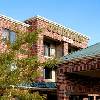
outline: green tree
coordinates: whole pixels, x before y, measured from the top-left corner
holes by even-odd
[[[16,34],[16,40],[12,43],[8,42],[10,41],[5,41],[5,44],[7,44],[7,50],[3,51],[5,52],[0,53],[0,89],[3,90],[3,93],[0,93],[3,95],[0,100],[7,100],[11,99],[11,97],[15,95],[20,97],[21,98],[25,98],[21,100],[43,100],[42,95],[41,97],[38,93],[34,93],[34,94],[24,92],[20,93],[20,89],[17,93],[16,90],[17,89],[19,89],[18,86],[23,83],[29,83],[33,82],[35,77],[39,76],[39,72],[35,71],[37,70],[39,65],[40,65],[40,62],[39,62],[37,57],[32,55],[32,50],[30,49],[36,42],[38,38],[38,33],[40,32],[39,30],[34,32],[28,33],[19,34],[21,33]],[[23,57],[21,57],[17,56],[19,55]],[[40,99],[37,99],[38,98]]]

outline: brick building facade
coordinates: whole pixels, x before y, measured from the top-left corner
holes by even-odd
[[[41,30],[41,31],[38,35],[38,39],[36,43],[32,48],[33,52],[33,54],[37,55],[41,63],[45,62],[48,59],[55,58],[53,57],[59,58],[70,53],[74,51],[76,51],[80,49],[85,48],[87,47],[88,41],[89,40],[87,36],[83,35],[82,34],[64,26],[40,16],[36,16],[28,19],[23,22],[18,21],[6,16],[2,15],[0,15],[0,48],[0,52],[2,52],[7,49],[7,44],[5,44],[2,40],[6,38],[11,40],[12,41],[14,40],[17,33],[18,31],[21,35],[22,34],[25,32],[29,32],[37,30]],[[49,69],[49,70],[45,68],[46,69],[41,69],[40,67],[41,72],[42,72],[41,76],[43,77],[45,82],[56,82],[56,71],[54,70]],[[20,58],[22,57],[26,57],[26,55],[17,54],[19,55],[16,55]],[[31,30],[29,30],[29,28],[31,25]],[[52,75],[47,75],[50,74]]]

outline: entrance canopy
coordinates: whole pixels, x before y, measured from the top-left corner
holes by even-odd
[[[92,73],[93,72],[97,72],[92,75],[98,77],[100,76],[99,74],[100,72],[98,71],[100,68],[100,42],[96,44],[88,47],[84,49],[74,52],[68,55],[63,57],[62,59],[63,63],[65,66],[66,73],[67,71],[68,73],[79,72],[77,73],[81,72],[80,74],[85,74],[83,73],[82,72],[84,72],[88,71],[90,73],[85,73],[86,74],[84,75],[89,74],[92,76],[91,72]]]
[[[62,58],[62,63],[58,66],[57,85],[58,100],[71,100],[70,97],[77,96],[81,97],[83,98],[79,100],[83,100],[84,96],[90,96],[92,94],[98,94],[96,95],[100,96],[100,42],[96,44],[80,50],[67,55]],[[78,100],[80,99],[76,99],[74,100]],[[73,98],[71,99],[73,100]]]

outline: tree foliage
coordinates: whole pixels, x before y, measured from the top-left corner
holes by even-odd
[[[49,59],[43,63],[43,66],[49,68],[56,69],[58,64],[60,63],[60,60],[56,58],[50,59],[52,58]]]
[[[17,33],[16,35],[16,39],[13,43],[9,43],[11,42],[9,41],[4,42],[6,43],[8,48],[4,52],[0,53],[0,88],[2,89],[9,90],[10,87],[11,89],[12,90],[13,90],[13,92],[11,91],[9,92],[6,91],[4,95],[0,100],[9,100],[9,94],[16,93],[14,94],[19,95],[20,99],[21,97],[25,98],[21,100],[31,100],[31,99],[27,99],[32,97],[33,97],[33,96],[41,98],[41,99],[38,100],[43,100],[41,96],[38,95],[40,94],[33,94],[27,93],[27,95],[23,93],[22,95],[19,90],[19,93],[15,92],[14,93],[14,90],[11,86],[17,87],[18,85],[19,84],[27,82],[29,83],[34,81],[34,77],[37,77],[39,74],[39,72],[35,70],[37,70],[40,63],[38,60],[39,59],[35,56],[31,55],[31,53],[30,49],[35,42],[36,44],[37,38],[38,40],[38,35],[39,31],[34,31],[36,32],[26,33],[22,33],[24,34]],[[20,57],[19,59],[18,55],[22,55],[24,57]],[[36,100],[37,99],[33,99],[32,100]]]

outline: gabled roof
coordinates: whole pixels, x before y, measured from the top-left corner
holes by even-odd
[[[10,21],[14,23],[20,24],[24,26],[29,27],[30,25],[23,22],[19,21],[7,16],[0,14],[0,18],[3,18]]]
[[[62,58],[60,59],[64,61],[69,61],[77,59],[87,58],[91,58],[96,56],[100,56],[100,42],[98,43],[97,43],[94,45],[88,47],[84,49],[82,49],[80,50],[67,55]]]

